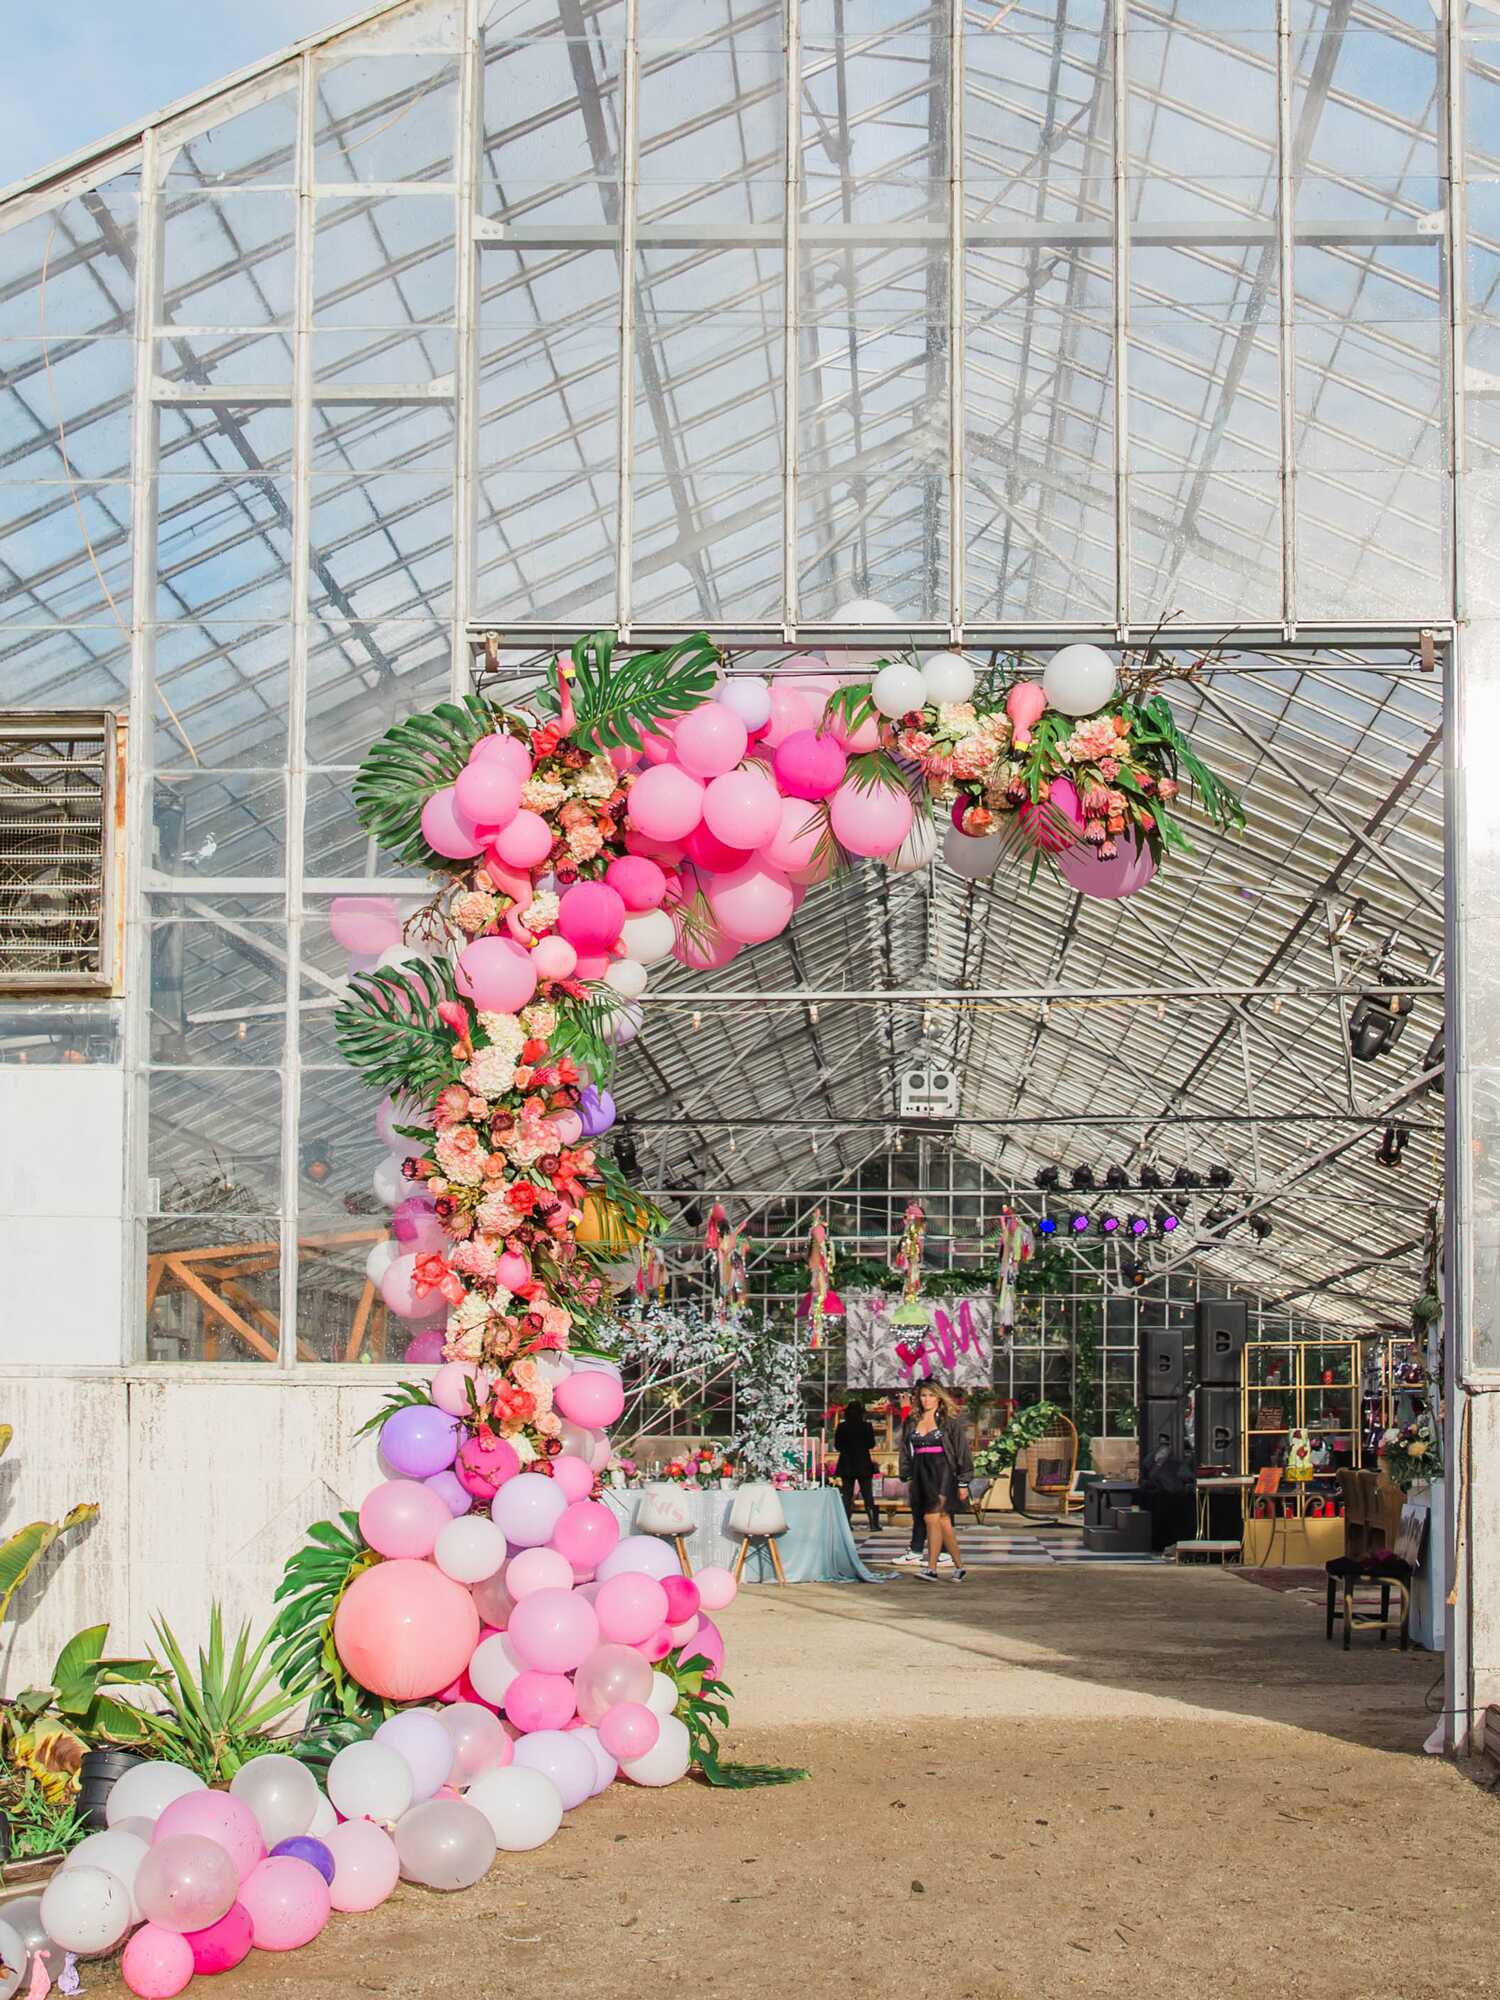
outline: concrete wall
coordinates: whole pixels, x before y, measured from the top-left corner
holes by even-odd
[[[258,1633],[269,1619],[283,1564],[311,1523],[357,1504],[381,1476],[373,1438],[356,1441],[354,1432],[377,1409],[395,1376],[385,1371],[326,1381],[256,1368],[133,1371],[28,1370],[0,1366],[0,1421],[14,1425],[16,1438],[0,1467],[0,1535],[37,1518],[57,1519],[76,1501],[98,1501],[102,1517],[32,1580],[0,1632],[0,1690],[12,1692],[43,1677],[64,1641],[83,1626],[109,1620],[111,1650],[134,1651],[146,1644],[152,1612],[163,1612],[184,1641],[198,1641],[214,1596],[234,1623],[248,1615]],[[118,1298],[109,1312],[111,1338],[119,1333]]]

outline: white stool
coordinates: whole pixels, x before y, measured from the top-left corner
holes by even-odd
[[[647,1486],[638,1507],[634,1525],[637,1532],[658,1536],[672,1541],[684,1576],[693,1575],[685,1540],[696,1531],[696,1521],[687,1495],[673,1482],[658,1482]]]
[[[788,1530],[788,1523],[784,1508],[776,1489],[768,1483],[758,1482],[741,1486],[732,1505],[728,1523],[729,1531],[742,1537],[742,1545],[734,1566],[733,1574],[737,1582],[741,1579],[751,1542],[764,1542],[779,1585],[784,1586],[787,1580],[775,1538]]]

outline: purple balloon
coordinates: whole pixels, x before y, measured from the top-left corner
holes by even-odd
[[[446,1330],[442,1327],[425,1330],[409,1341],[403,1353],[403,1362],[410,1364],[441,1363],[444,1359],[443,1351],[446,1340]]]
[[[451,1470],[444,1470],[429,1476],[422,1483],[438,1494],[455,1518],[469,1514],[473,1503],[471,1496]]]
[[[272,1856],[285,1856],[301,1860],[316,1869],[327,1883],[332,1884],[336,1864],[333,1854],[322,1841],[307,1835],[299,1835],[283,1840],[270,1850]]]
[[[1114,900],[1133,894],[1147,885],[1156,872],[1156,865],[1148,844],[1132,830],[1116,839],[1117,854],[1110,860],[1100,860],[1091,847],[1083,846],[1068,849],[1055,856],[1059,871],[1072,888],[1095,899]]]
[[[609,1090],[589,1085],[582,1089],[576,1109],[582,1125],[583,1136],[593,1138],[608,1132],[616,1121],[616,1106]]]
[[[451,1467],[467,1434],[460,1420],[427,1403],[404,1406],[387,1419],[379,1434],[379,1450],[387,1466],[398,1475],[420,1480]]]

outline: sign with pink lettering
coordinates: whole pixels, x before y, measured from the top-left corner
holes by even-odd
[[[848,1300],[846,1323],[846,1381],[849,1389],[910,1389],[924,1380],[964,1390],[990,1387],[994,1302],[991,1295],[926,1302],[932,1321],[926,1328],[892,1324],[891,1316],[900,1301],[878,1295]]]

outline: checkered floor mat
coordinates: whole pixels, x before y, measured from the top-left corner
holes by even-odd
[[[1083,1549],[1080,1529],[1075,1525],[1053,1527],[1045,1524],[1017,1522],[1014,1526],[958,1521],[957,1532],[965,1567],[977,1569],[1019,1566],[1099,1564],[1118,1565],[1159,1564],[1161,1556],[1142,1554],[1096,1553]],[[910,1527],[901,1523],[861,1537],[856,1524],[856,1538],[862,1559],[873,1568],[889,1566],[910,1546]]]

